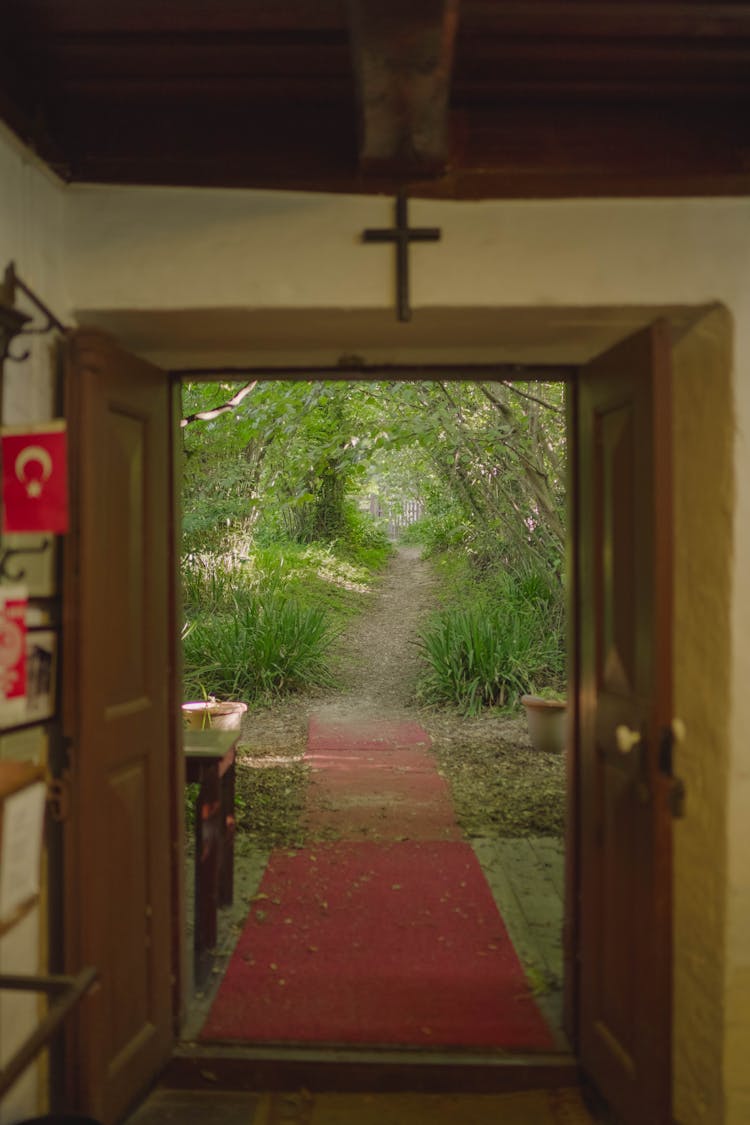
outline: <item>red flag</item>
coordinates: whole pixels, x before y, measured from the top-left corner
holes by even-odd
[[[34,427],[8,427],[3,431],[2,442],[3,488],[3,529],[8,532],[46,532],[60,534],[68,531],[67,444],[67,436],[64,422],[52,422]]]

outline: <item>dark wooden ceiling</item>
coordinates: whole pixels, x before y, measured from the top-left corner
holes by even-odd
[[[75,181],[229,186],[355,192],[407,190],[413,195],[459,198],[631,195],[744,194],[750,189],[750,1],[654,0],[204,0],[0,0],[0,116],[67,179]]]

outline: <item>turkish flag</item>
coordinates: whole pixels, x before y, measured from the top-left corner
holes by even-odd
[[[57,534],[66,533],[69,525],[67,469],[67,437],[65,421],[48,423],[34,427],[6,427],[2,434],[3,496],[3,529],[8,532],[47,532]]]

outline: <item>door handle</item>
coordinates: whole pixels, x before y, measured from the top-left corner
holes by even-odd
[[[641,732],[633,730],[623,723],[616,727],[615,734],[615,738],[618,751],[622,754],[630,754],[636,745],[642,742],[642,736]]]

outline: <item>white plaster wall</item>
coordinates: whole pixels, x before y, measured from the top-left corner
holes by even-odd
[[[674,347],[672,356],[674,544],[673,705],[688,734],[679,748],[679,771],[689,796],[686,817],[674,823],[674,1019],[677,1030],[674,1047],[674,1108],[676,1121],[707,1125],[724,1120],[723,1038],[716,1030],[725,1024],[724,961],[716,954],[725,942],[728,874],[725,838],[729,738],[731,549],[734,490],[733,452],[734,416],[731,382],[732,323],[724,306],[714,306]]]
[[[67,318],[69,305],[66,297],[63,234],[65,194],[62,186],[0,126],[0,272],[13,260],[19,274],[60,318]],[[52,416],[52,389],[50,344],[41,340],[31,343],[32,357],[24,364],[5,364],[3,399],[4,423],[44,420]],[[0,939],[0,972],[23,973],[45,971],[41,942],[43,922],[37,909]],[[36,995],[0,993],[0,1067],[13,1054],[18,1043],[36,1026],[41,1008]],[[0,1125],[8,1125],[36,1113],[44,1100],[37,1073],[32,1067],[19,1079],[0,1104]],[[17,339],[13,351],[17,353],[30,345]],[[4,739],[0,754],[8,753],[8,740]],[[31,311],[20,298],[17,307]]]
[[[64,247],[64,222],[66,199],[63,184],[54,177],[0,125],[0,271],[12,260],[21,279],[33,289],[60,319],[67,322],[71,313],[67,293]],[[3,417],[6,424],[49,419],[52,412],[50,342],[46,339],[18,341],[12,351],[16,354],[30,346],[32,350],[31,360],[23,364],[6,363],[3,402]],[[19,293],[16,306],[25,312],[33,312],[23,295]]]
[[[393,251],[388,247],[360,244],[364,227],[392,225],[392,202],[385,198],[240,191],[82,186],[71,188],[69,218],[70,286],[76,308],[388,308],[392,303]],[[703,303],[748,291],[748,202],[731,200],[683,201],[444,202],[423,200],[410,203],[410,223],[442,227],[442,243],[411,246],[413,306],[538,306]]]

